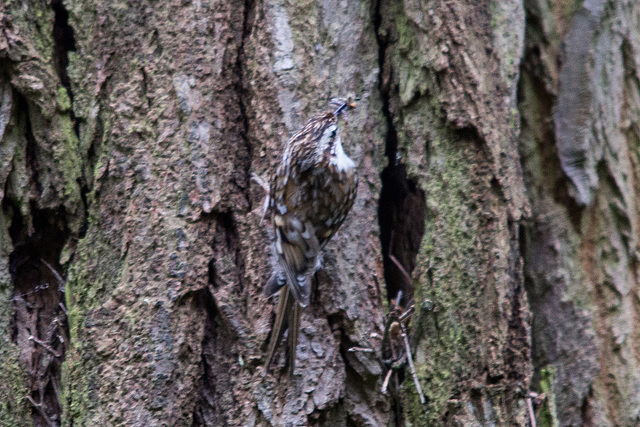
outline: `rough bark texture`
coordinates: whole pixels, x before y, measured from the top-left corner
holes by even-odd
[[[0,425],[527,425],[533,415],[540,425],[634,425],[640,421],[640,4],[633,0],[576,2],[456,0],[324,1],[170,1],[166,2],[58,0],[8,1],[0,9],[0,360]],[[284,141],[312,115],[328,107],[329,98],[351,93],[362,97],[344,132],[345,149],[356,162],[361,182],[352,215],[327,248],[310,307],[303,312],[295,376],[287,376],[284,348],[278,352],[272,373],[261,376],[276,301],[263,299],[261,289],[270,273],[269,239],[261,222],[263,191],[250,174],[268,176],[278,163]],[[403,292],[402,307],[414,301],[417,309],[409,324],[415,368],[428,403],[422,406],[408,370],[395,374],[387,395],[380,392],[390,354],[383,342],[388,302]],[[533,390],[541,394],[529,414],[526,401]],[[350,352],[352,346],[375,350]]]
[[[533,316],[532,329],[534,374],[532,388],[546,394],[540,417],[548,425],[637,425],[640,421],[640,284],[639,280],[640,190],[640,3],[633,1],[587,1],[560,5],[528,0],[526,45],[519,90],[519,103],[522,120],[520,149],[532,214],[523,234],[525,281]]]
[[[516,93],[524,35],[524,9],[520,2],[434,2],[406,1],[382,3],[380,32],[384,45],[385,74],[381,82],[388,87],[390,120],[398,135],[398,149],[410,176],[426,194],[425,236],[418,254],[414,276],[417,303],[427,298],[434,302],[434,312],[422,312],[414,321],[415,358],[428,402],[428,410],[421,406],[411,386],[405,400],[405,410],[410,420],[419,425],[446,424],[472,425],[507,424],[525,424],[524,402],[531,374],[529,350],[528,311],[523,281],[518,229],[527,209],[517,147],[519,125]]]

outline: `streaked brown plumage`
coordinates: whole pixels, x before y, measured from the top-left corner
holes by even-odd
[[[276,347],[285,331],[285,315],[289,313],[289,355],[291,374],[295,367],[295,353],[301,308],[309,304],[311,292],[311,278],[320,265],[319,254],[344,221],[355,200],[357,185],[357,177],[354,163],[343,151],[338,121],[343,110],[355,106],[354,102],[347,102],[334,112],[324,113],[311,118],[302,130],[291,137],[286,143],[281,163],[271,184],[268,208],[274,231],[274,243],[278,261],[276,271],[265,288],[265,294],[269,296],[282,289],[268,352],[265,373],[272,361]]]

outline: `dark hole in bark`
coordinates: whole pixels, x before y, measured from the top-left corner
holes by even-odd
[[[56,70],[61,83],[66,89],[70,100],[72,103],[74,98],[67,69],[69,63],[68,52],[76,50],[74,29],[69,25],[69,14],[64,5],[62,0],[52,0],[51,7],[54,12],[54,21],[52,33],[54,44],[54,61]],[[79,136],[79,120],[76,119],[73,109],[69,109],[69,113],[74,125],[74,132]]]
[[[216,272],[215,263],[215,259],[214,261],[213,259],[209,261],[208,266],[208,284],[211,286],[215,288],[217,287]]]
[[[26,399],[31,401],[34,426],[60,425],[62,409],[60,381],[61,367],[69,340],[69,336],[64,296],[64,281],[59,260],[62,249],[69,233],[66,226],[64,210],[37,210],[32,206],[32,228],[21,215],[17,206],[5,201],[2,208],[13,217],[10,232],[14,249],[9,258],[14,290],[12,305],[14,309],[12,339],[20,347],[20,362],[30,374],[30,394]]]
[[[15,92],[16,106],[14,112],[16,119],[24,130],[26,164],[30,173],[29,188],[30,201],[21,200],[13,191],[12,186],[6,186],[1,208],[11,221],[9,229],[13,250],[9,257],[9,270],[13,286],[11,332],[11,338],[20,350],[19,361],[29,375],[30,393],[25,397],[32,407],[33,425],[38,426],[60,425],[61,421],[60,381],[61,367],[69,340],[69,335],[64,303],[64,284],[63,271],[59,262],[61,252],[69,236],[64,209],[39,209],[36,200],[42,192],[38,146],[31,127],[29,103],[25,97]],[[25,207],[29,215],[24,217]]]
[[[63,4],[62,0],[52,0],[51,7],[54,13],[53,37],[55,45],[55,64],[58,75],[62,84],[68,91],[72,99],[70,80],[67,73],[68,59],[68,51],[75,51],[75,40],[74,31],[68,22],[68,13]]]
[[[478,389],[472,389],[470,392],[470,399],[473,406],[476,419],[484,423],[487,421],[485,416],[484,405],[484,399],[483,392]]]
[[[424,193],[413,180],[407,178],[407,173],[404,165],[389,164],[381,174],[382,186],[379,208],[379,215],[380,235],[383,259],[384,275],[389,300],[395,299],[399,291],[403,292],[401,305],[406,305],[413,298],[414,286],[411,276],[423,236],[426,204]]]
[[[392,100],[397,99],[398,87],[393,84],[393,70],[387,58],[387,52],[390,42],[390,32],[383,28],[384,2],[376,1],[373,8],[373,20],[378,46],[378,63],[380,70],[379,88],[382,102],[382,111],[386,121],[386,129],[385,154],[388,159],[388,165],[381,174],[382,185],[378,209],[378,215],[385,284],[388,300],[396,300],[399,290],[404,294],[400,303],[405,308],[413,298],[414,286],[411,275],[415,266],[415,261],[423,237],[426,208],[425,193],[418,187],[416,182],[408,178],[406,167],[398,162],[398,136],[394,121],[395,113]],[[392,397],[392,406],[395,416],[395,425],[404,425],[403,400],[397,392],[398,385],[404,380],[404,372],[400,370],[393,377],[392,384],[389,388]]]
[[[393,121],[394,115],[392,104],[392,96],[398,89],[391,84],[393,71],[386,62],[386,51],[389,44],[388,33],[382,30],[382,4],[379,0],[374,6],[373,19],[378,47],[378,57],[381,75],[379,85],[382,102],[382,109],[386,122],[387,131],[385,145],[385,154],[388,159],[388,165],[381,174],[382,186],[378,210],[384,273],[388,300],[394,300],[399,290],[403,292],[402,305],[406,305],[413,298],[414,286],[410,277],[415,265],[415,260],[424,232],[424,224],[426,204],[424,192],[417,186],[416,182],[408,178],[406,167],[398,162],[398,135]]]
[[[216,221],[215,232],[212,245],[213,251],[213,257],[209,264],[209,283],[214,286],[218,286],[216,264],[220,259],[222,259],[230,254],[233,256],[237,274],[236,291],[241,294],[244,284],[243,277],[241,273],[244,269],[244,260],[239,243],[240,237],[233,211],[212,214]]]

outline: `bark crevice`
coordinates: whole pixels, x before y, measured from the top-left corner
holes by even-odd
[[[374,5],[373,21],[378,50],[379,81],[378,86],[382,102],[382,113],[386,124],[385,145],[385,155],[387,159],[387,165],[381,173],[381,189],[378,210],[378,221],[380,232],[380,245],[383,262],[383,268],[387,299],[396,302],[398,294],[402,293],[400,304],[406,307],[413,301],[414,285],[411,275],[416,265],[416,260],[425,230],[426,194],[413,179],[409,178],[405,164],[401,163],[398,149],[399,141],[398,132],[394,121],[393,100],[398,98],[397,88],[392,85],[393,80],[392,76],[393,72],[388,53],[390,46],[389,33],[383,30],[383,19],[380,0]],[[389,389],[393,397],[392,402],[395,424],[400,426],[404,423],[402,398],[394,386]],[[404,372],[399,371],[393,382],[397,386],[405,377]]]
[[[248,91],[245,82],[246,53],[245,52],[247,40],[251,34],[252,26],[251,21],[254,9],[253,0],[244,0],[244,7],[242,25],[242,34],[235,66],[236,68],[237,78],[235,90],[237,94],[238,106],[242,124],[242,131],[241,138],[244,143],[246,151],[246,157],[238,159],[242,162],[242,169],[244,172],[244,181],[241,186],[247,201],[248,211],[251,212],[251,199],[249,191],[251,180],[251,172],[253,153],[253,148],[249,136],[250,132],[249,117],[247,111],[247,107]]]
[[[220,316],[214,300],[209,290],[203,289],[194,296],[194,301],[204,313],[205,319],[204,335],[202,345],[202,374],[198,382],[198,396],[193,415],[193,426],[223,426],[228,425],[225,415],[224,405],[220,404],[225,390],[220,391],[218,386],[223,378],[229,376],[229,371],[224,366],[220,366],[221,361],[228,352],[224,349],[229,347],[227,344],[220,346]]]
[[[417,254],[423,237],[426,208],[425,192],[420,188],[415,180],[409,178],[405,167],[399,159],[398,146],[398,133],[394,123],[393,100],[397,96],[396,89],[392,87],[392,68],[386,53],[390,43],[388,32],[383,34],[382,23],[381,1],[375,4],[373,20],[378,46],[378,57],[380,72],[379,89],[382,101],[382,112],[386,122],[385,153],[388,163],[381,175],[381,191],[378,212],[381,246],[388,300],[395,300],[399,290],[403,292],[402,304],[406,304],[412,299],[414,288],[410,275],[414,268]]]
[[[63,268],[59,263],[61,251],[69,236],[63,207],[56,210],[47,209],[39,210],[32,206],[31,225],[21,215],[17,206],[9,202],[4,202],[3,209],[13,217],[10,234],[14,249],[9,256],[11,278],[13,282],[14,292],[12,303],[14,311],[12,323],[12,340],[20,348],[20,361],[29,374],[29,384],[30,394],[24,398],[32,403],[32,417],[34,426],[52,426],[60,424],[62,411],[61,392],[61,368],[69,342],[69,332],[65,308]]]
[[[67,68],[69,61],[67,52],[76,50],[75,34],[73,29],[68,22],[69,14],[61,0],[52,0],[51,7],[54,12],[53,39],[55,44],[54,49],[55,58],[54,61],[56,70],[60,79],[61,84],[66,88],[69,93],[69,97],[73,100],[73,95],[71,91],[71,86],[70,79],[67,72]]]
[[[245,83],[246,42],[251,33],[252,24],[253,0],[237,2],[243,6],[241,19],[236,31],[240,33],[236,56],[231,66],[233,81],[231,92],[226,101],[232,104],[228,110],[237,113],[239,136],[241,149],[235,153],[233,177],[234,184],[242,200],[241,206],[236,204],[223,211],[215,211],[200,218],[211,222],[215,230],[212,242],[213,255],[208,264],[208,287],[201,290],[194,298],[195,302],[199,300],[205,313],[204,330],[201,353],[201,367],[202,373],[198,381],[196,393],[196,404],[193,415],[193,425],[229,425],[229,420],[233,419],[223,395],[233,388],[233,368],[227,365],[228,360],[233,360],[234,343],[244,336],[244,329],[234,322],[236,308],[232,308],[226,298],[230,295],[246,295],[244,275],[245,265],[241,244],[240,221],[235,215],[242,215],[252,210],[250,192],[253,149],[249,136],[250,130],[247,102],[248,93]],[[231,277],[235,278],[233,289],[220,290],[224,283]],[[231,261],[231,276],[226,276],[230,271],[218,271],[227,261]],[[225,295],[220,302],[215,300],[218,290]]]
[[[76,48],[75,33],[73,28],[69,23],[69,14],[64,5],[62,0],[52,0],[51,7],[54,12],[54,21],[52,33],[54,44],[54,65],[59,78],[60,82],[66,90],[72,105],[74,98],[70,80],[67,69],[69,62],[68,52],[72,51],[75,52]],[[79,122],[76,117],[72,108],[70,108],[69,113],[74,126],[75,135],[79,137]]]

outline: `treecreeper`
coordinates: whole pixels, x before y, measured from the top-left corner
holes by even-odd
[[[355,108],[355,101],[350,97],[335,110],[312,117],[302,129],[289,138],[285,145],[281,162],[270,184],[265,214],[271,221],[274,258],[274,270],[265,287],[265,297],[280,292],[276,316],[270,339],[264,373],[266,374],[273,360],[276,348],[288,328],[289,365],[292,376],[295,369],[296,350],[301,312],[310,302],[312,282],[311,278],[321,265],[321,252],[343,223],[353,205],[356,195],[358,182],[355,164],[344,151],[340,131],[340,120],[346,121],[346,111]]]

